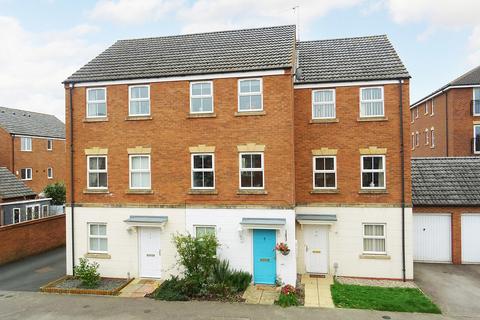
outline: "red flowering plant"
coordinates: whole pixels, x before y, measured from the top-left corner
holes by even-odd
[[[290,250],[287,244],[282,242],[280,243],[279,243],[275,246],[275,250],[276,250],[281,253],[281,254],[286,256],[287,255],[289,254]]]
[[[291,285],[286,285],[282,287],[281,292],[277,301],[274,303],[283,307],[297,306],[301,304],[300,303],[297,296],[295,287]]]
[[[291,285],[286,285],[281,288],[281,293],[285,295],[294,294],[296,293],[296,288]]]

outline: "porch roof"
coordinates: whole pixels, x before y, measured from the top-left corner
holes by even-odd
[[[127,219],[123,221],[132,226],[158,226],[163,227],[168,221],[168,217],[166,216],[146,216],[132,215]]]
[[[338,220],[336,214],[297,214],[296,216],[296,220],[301,224],[319,224],[332,223]]]
[[[279,229],[284,226],[285,226],[286,222],[286,219],[282,218],[242,218],[242,220],[240,224],[245,228],[250,229]]]

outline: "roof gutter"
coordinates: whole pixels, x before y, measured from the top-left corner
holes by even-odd
[[[402,211],[401,215],[402,223],[401,221],[402,229],[402,279],[405,283],[406,279],[406,261],[405,238],[405,161],[404,142],[403,107],[403,80],[399,79],[399,91],[400,127],[400,141],[401,171],[401,211]]]
[[[69,107],[70,141],[70,194],[71,216],[71,243],[72,265],[72,273],[74,276],[75,270],[75,251],[74,238],[75,240],[74,234],[75,230],[74,229],[74,211],[75,207],[74,188],[74,169],[73,171],[74,163],[74,151],[73,118],[73,99],[74,83],[70,81],[69,86]]]
[[[411,109],[433,98],[446,92],[451,89],[470,88],[475,88],[480,87],[480,84],[473,84],[471,85],[448,85],[441,88],[429,95],[416,102],[410,106],[410,110]]]

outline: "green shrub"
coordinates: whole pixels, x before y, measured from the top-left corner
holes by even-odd
[[[285,285],[287,286],[282,287],[281,292],[277,301],[275,301],[275,304],[280,305],[280,306],[285,308],[286,307],[297,306],[301,303],[299,303],[295,288],[294,287],[290,285]]]
[[[230,288],[232,292],[237,293],[245,290],[251,282],[252,278],[251,274],[247,272],[234,270],[230,269],[229,262],[226,260],[217,260],[217,262],[214,266],[213,273],[213,282],[218,284],[222,284],[226,287]]]
[[[180,279],[177,277],[172,277],[171,279],[165,280],[162,284],[157,290],[154,295],[154,299],[169,301],[187,301],[189,297],[185,294],[186,282],[184,279]]]
[[[98,272],[99,265],[96,261],[91,263],[85,258],[79,258],[80,264],[74,267],[74,272],[75,278],[80,280],[83,287],[90,288],[94,288],[98,286],[100,282],[100,275]]]
[[[65,204],[66,198],[66,189],[65,184],[59,182],[55,182],[57,183],[47,185],[44,190],[45,196],[48,198],[52,198],[52,204],[55,205],[61,205]]]

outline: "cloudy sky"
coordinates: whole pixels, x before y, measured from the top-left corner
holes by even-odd
[[[86,0],[79,1],[61,0],[0,0],[0,105],[55,114],[64,121],[64,92],[61,83],[65,78],[117,40],[130,38],[188,33],[296,23],[297,19],[292,8],[299,5],[300,40],[335,38],[379,34],[387,34],[413,77],[411,85],[411,98],[412,102],[480,63],[480,1],[476,0],[210,0]]]

